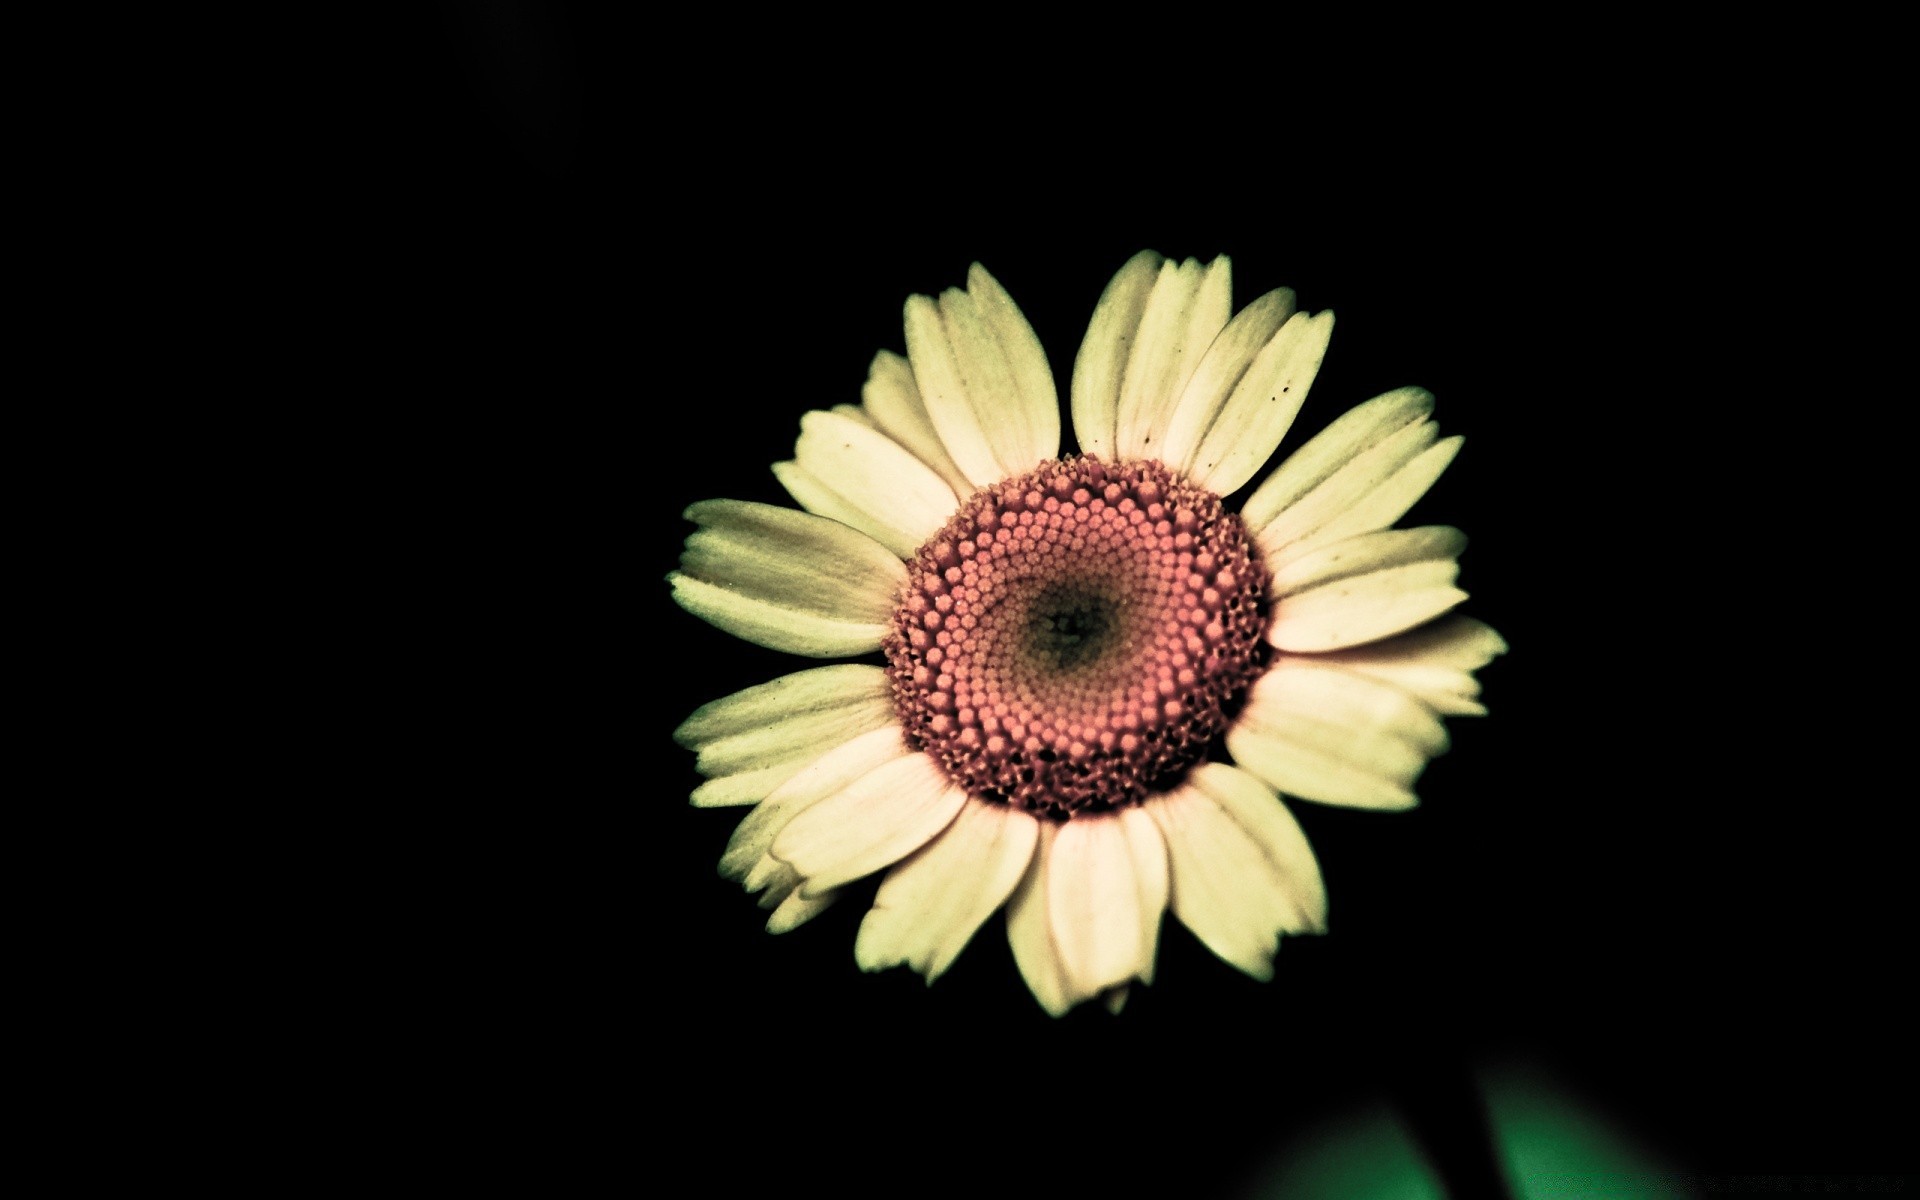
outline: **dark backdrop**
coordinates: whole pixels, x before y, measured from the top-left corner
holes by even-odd
[[[480,523],[501,664],[528,682],[510,709],[530,732],[535,768],[489,781],[500,816],[475,952],[500,996],[497,1096],[509,1130],[490,1148],[635,1171],[690,1170],[730,1191],[777,1175],[858,1192],[971,1181],[1015,1189],[1176,1184],[1184,1195],[1230,1194],[1314,1118],[1377,1098],[1400,1104],[1437,1158],[1472,1159],[1467,1072],[1510,1060],[1536,1064],[1705,1187],[1730,1175],[1893,1170],[1905,1150],[1889,1086],[1910,1082],[1911,1044],[1893,998],[1892,849],[1878,814],[1834,774],[1769,628],[1794,602],[1750,532],[1776,510],[1703,335],[1770,301],[1701,255],[1704,214],[1675,182],[1698,177],[1690,146],[1576,94],[1438,71],[1289,89],[1261,76],[1168,90],[1005,63],[986,73],[888,48],[833,58],[775,51],[808,31],[755,28],[751,58],[568,7],[503,2],[450,6],[409,33],[398,59],[408,87],[359,165],[368,335],[400,350],[375,381],[427,420],[449,523]],[[871,882],[799,932],[771,939],[753,903],[713,870],[737,813],[689,808],[695,773],[669,732],[697,704],[808,663],[743,645],[680,612],[667,597],[687,503],[715,495],[784,503],[767,465],[789,455],[802,411],[855,400],[875,349],[900,349],[903,298],[960,284],[978,258],[1024,307],[1064,385],[1090,309],[1111,272],[1142,246],[1173,256],[1233,256],[1237,304],[1281,284],[1340,316],[1329,357],[1288,447],[1357,401],[1410,382],[1435,391],[1442,432],[1466,434],[1465,452],[1409,519],[1463,527],[1466,610],[1503,631],[1514,651],[1481,674],[1492,717],[1450,722],[1456,744],[1422,778],[1420,810],[1392,816],[1296,805],[1328,878],[1332,936],[1285,943],[1271,985],[1241,979],[1168,919],[1159,980],[1116,1019],[1095,1007],[1054,1022],[1026,997],[995,919],[939,985],[857,972],[851,945]]]

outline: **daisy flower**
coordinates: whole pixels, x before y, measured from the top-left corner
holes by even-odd
[[[1080,453],[1061,458],[1061,409],[1045,351],[1011,297],[976,263],[963,290],[907,300],[904,356],[881,351],[857,404],[804,414],[793,459],[772,468],[802,510],[729,500],[699,502],[672,589],[681,606],[729,633],[774,650],[829,659],[880,653],[882,665],[838,664],[795,672],[704,705],[675,732],[707,780],[691,796],[701,806],[751,805],[720,860],[721,873],[760,895],[774,933],[793,929],[830,905],[848,883],[886,871],[854,945],[864,970],[904,964],[933,982],[1003,906],[1014,960],[1039,1004],[1057,1016],[1092,998],[1118,1010],[1132,982],[1152,982],[1162,915],[1169,910],[1226,963],[1268,980],[1281,935],[1324,931],[1326,896],[1314,854],[1281,797],[1373,809],[1410,808],[1421,769],[1448,745],[1441,716],[1483,713],[1473,673],[1506,648],[1493,629],[1450,612],[1466,595],[1454,586],[1464,537],[1453,527],[1391,528],[1450,464],[1462,439],[1437,437],[1427,391],[1397,389],[1350,410],[1269,473],[1235,511],[1222,501],[1252,482],[1298,413],[1327,348],[1333,314],[1297,312],[1291,290],[1274,290],[1232,314],[1229,260],[1174,262],[1147,251],[1127,262],[1100,297],[1072,370],[1069,412]]]

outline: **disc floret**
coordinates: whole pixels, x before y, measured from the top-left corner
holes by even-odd
[[[1174,475],[1157,462],[1107,463],[1088,455],[1053,462],[980,491],[913,557],[885,647],[895,706],[910,746],[930,754],[968,794],[1056,820],[1121,808],[1177,783],[1224,729],[1231,709],[1266,667],[1267,573],[1239,517],[1225,511],[1218,497]]]

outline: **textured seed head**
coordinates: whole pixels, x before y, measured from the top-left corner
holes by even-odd
[[[1131,805],[1177,782],[1225,728],[1227,715],[1266,664],[1267,573],[1238,517],[1224,511],[1219,498],[1171,474],[1157,462],[1105,463],[1092,456],[1062,460],[978,492],[914,557],[884,646],[896,709],[910,745],[929,753],[969,794],[1057,820]]]

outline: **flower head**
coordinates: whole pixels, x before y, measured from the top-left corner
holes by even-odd
[[[1317,862],[1280,795],[1357,808],[1408,808],[1424,764],[1448,745],[1441,716],[1483,713],[1473,673],[1506,648],[1491,628],[1448,612],[1466,597],[1454,585],[1464,538],[1451,527],[1391,528],[1450,464],[1461,439],[1438,439],[1427,392],[1401,388],[1352,409],[1286,459],[1234,511],[1224,500],[1252,482],[1297,415],[1327,347],[1333,316],[1296,312],[1291,291],[1273,291],[1231,316],[1228,261],[1173,263],[1145,251],[1126,264],[1101,296],[1074,366],[1069,408],[1080,454],[1060,458],[1060,411],[1052,374],[1035,334],[1002,288],[976,264],[965,289],[906,302],[906,357],[881,352],[858,404],[804,415],[794,457],[773,470],[804,511],[733,501],[700,502],[673,589],[687,610],[757,645],[820,658],[880,654],[879,662],[804,669],[702,706],[675,733],[698,757],[697,805],[752,805],[720,860],[721,873],[762,894],[775,933],[794,928],[831,904],[844,884],[886,870],[854,949],[866,970],[906,964],[932,982],[1003,905],[1014,958],[1036,999],[1055,1015],[1096,997],[1118,1008],[1132,982],[1152,982],[1161,915],[1169,909],[1224,961],[1265,980],[1281,935],[1324,931],[1326,900]],[[1209,761],[1221,740],[1233,762]]]

